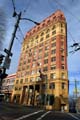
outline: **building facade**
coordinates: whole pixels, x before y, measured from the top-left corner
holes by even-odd
[[[30,105],[46,107],[48,109],[63,110],[68,111],[68,79],[67,60],[67,26],[65,17],[62,11],[58,10],[50,16],[48,17],[39,24],[41,25],[37,25],[30,30],[31,31],[28,31],[23,42],[21,51],[19,63],[18,68],[16,75],[16,79],[15,81],[14,88],[12,96],[12,100],[23,104]]]
[[[4,95],[4,100],[8,102],[9,101],[10,103],[13,90],[14,84],[14,83],[16,76],[16,74],[12,74],[10,75],[9,75],[3,80],[2,85],[2,92]]]

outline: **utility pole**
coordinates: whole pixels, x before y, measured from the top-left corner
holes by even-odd
[[[78,108],[77,104],[78,94],[77,96],[78,92],[77,85],[77,80],[75,79],[74,83],[75,81],[75,92],[74,90],[75,94],[75,107],[77,114],[78,112]]]
[[[17,15],[17,19],[14,29],[11,40],[9,46],[8,51],[7,49],[3,50],[5,51],[7,55],[5,56],[4,63],[3,63],[1,75],[0,80],[0,90],[1,92],[2,80],[7,76],[6,72],[6,69],[9,69],[10,63],[11,61],[10,56],[12,56],[12,53],[11,52],[14,41],[14,40],[18,26],[21,18],[21,12]],[[3,77],[3,78],[2,79],[2,77]]]
[[[77,83],[76,78],[74,82],[75,82],[75,98],[77,99],[78,96],[77,95],[78,90],[77,87]]]
[[[10,56],[12,56],[12,53],[11,52],[14,41],[17,29],[18,28],[21,17],[21,11],[17,16],[17,20],[15,26],[14,27],[14,31],[13,31],[11,40],[9,46],[8,50],[6,49],[4,50],[7,54],[5,58],[3,66],[4,67],[4,71],[5,73],[7,68],[8,70],[10,65],[11,59],[10,61]]]
[[[4,49],[4,51],[6,54],[5,58],[3,63],[1,76],[4,78],[1,78],[0,76],[1,81],[1,85],[2,85],[2,80],[7,76],[6,71],[6,69],[9,69],[11,60],[10,56],[11,57],[12,57],[12,53],[11,52],[14,41],[18,27],[19,27],[20,20],[27,20],[32,22],[37,25],[39,25],[39,23],[30,19],[26,18],[21,18],[22,13],[20,11],[18,15],[17,12],[16,13],[15,8],[13,0],[12,0],[14,9],[13,16],[13,17],[17,17],[17,21],[16,21],[12,35],[11,40],[9,46],[9,48],[8,49]],[[2,86],[0,86],[0,87],[1,87]]]

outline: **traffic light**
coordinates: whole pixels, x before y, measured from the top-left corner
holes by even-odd
[[[9,74],[3,73],[5,74],[1,74],[0,77],[2,79],[6,78],[8,75]]]
[[[0,64],[2,64],[3,59],[4,55],[0,54]]]
[[[0,68],[0,73],[1,75],[2,71]]]
[[[3,79],[7,77],[9,75],[7,74],[2,70],[4,69],[0,69],[0,79]]]

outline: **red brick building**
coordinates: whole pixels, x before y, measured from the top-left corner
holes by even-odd
[[[18,68],[16,75],[15,85],[12,97],[12,99],[20,103],[30,105],[40,105],[45,107],[49,109],[54,109],[59,110],[63,109],[66,111],[68,111],[68,83],[67,56],[67,25],[65,17],[62,11],[58,10],[50,16],[43,20],[40,24],[35,26],[29,31],[27,33],[23,42],[21,51],[19,63]]]

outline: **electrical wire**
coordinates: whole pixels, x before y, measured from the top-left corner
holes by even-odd
[[[80,22],[80,18],[79,20],[76,15],[75,15],[63,5],[58,1],[56,0],[54,0],[58,5],[62,7],[70,14],[75,18],[77,18],[75,19],[79,21],[77,22]],[[74,51],[68,52],[70,53],[74,53],[79,50],[80,50],[80,47],[76,45],[79,43],[76,43],[74,39],[73,38],[73,37],[70,32],[69,33],[71,37],[74,42],[73,47],[75,47]],[[79,48],[76,48],[77,47]]]
[[[14,9],[13,13],[16,13],[16,11],[14,0],[12,0],[13,9]],[[24,36],[22,31],[19,25],[18,28],[24,40]],[[21,45],[22,44],[19,40],[18,37],[15,36],[15,37],[18,41]],[[17,16],[14,17],[17,19]],[[16,14],[16,15],[17,15],[18,14]]]
[[[23,38],[23,40],[24,38],[25,40],[24,35],[19,25],[18,27],[19,31],[20,31]]]
[[[15,37],[17,41],[18,41],[20,45],[22,45],[22,41],[21,43],[20,40],[17,38],[19,37]]]
[[[74,43],[76,42],[73,37],[70,31],[68,29],[68,32],[70,36]]]
[[[62,7],[70,14],[75,18],[79,21],[77,22],[80,22],[80,18],[79,20],[76,15],[75,15],[62,4],[58,1],[56,0],[54,0],[58,5]]]
[[[23,11],[25,14],[27,12],[30,6],[31,2],[30,0],[29,0],[26,6],[27,6]]]
[[[14,0],[12,0],[12,4],[14,12],[16,11],[15,4],[14,5]]]

